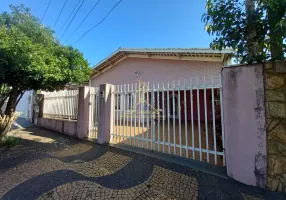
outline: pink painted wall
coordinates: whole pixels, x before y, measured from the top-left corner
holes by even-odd
[[[124,84],[128,84],[135,83],[139,81],[147,82],[150,81],[160,82],[165,81],[176,81],[180,80],[182,85],[185,78],[188,85],[190,77],[195,78],[200,77],[200,84],[202,84],[202,79],[205,75],[207,77],[207,81],[210,82],[209,76],[219,76],[223,63],[221,62],[194,61],[173,60],[161,59],[132,58],[127,58],[110,69],[106,71],[102,74],[92,79],[91,86],[96,87],[102,84],[108,83],[113,85]],[[136,71],[140,74],[137,78],[134,73]],[[196,83],[196,79],[194,79],[192,83]]]
[[[251,66],[241,66],[224,68],[222,71],[223,93],[223,102],[225,125],[225,141],[226,163],[227,171],[228,175],[238,181],[249,185],[258,186],[263,188],[266,186],[267,170],[266,128],[265,115],[265,102],[263,69],[261,65],[255,65]]]
[[[38,126],[53,130],[58,132],[66,134],[72,136],[76,136],[77,121],[72,121],[56,119],[44,118],[39,118],[38,121]]]
[[[90,108],[90,92],[89,87],[85,86],[81,86],[83,87],[79,87],[78,104],[78,112],[77,121],[78,121],[76,129],[77,129],[77,137],[81,139],[86,138],[88,137],[89,131],[89,126]]]

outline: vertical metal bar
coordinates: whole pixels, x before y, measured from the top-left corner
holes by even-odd
[[[73,118],[74,120],[77,116],[76,115],[76,102],[75,104],[76,100],[76,94],[74,89],[73,91]]]
[[[182,139],[181,124],[181,107],[180,92],[180,79],[178,82],[178,109],[179,125],[179,135],[180,151],[180,156],[182,156]]]
[[[134,97],[135,95],[134,99],[135,105],[134,103],[135,107],[134,105],[135,111],[134,110],[135,114],[134,120],[135,118],[134,127],[134,144],[136,147],[135,143],[135,139],[137,138],[136,130],[136,126],[137,114],[137,91],[138,93],[137,83],[135,83],[135,90]],[[139,145],[139,140],[138,142],[138,147]]]
[[[60,103],[61,97],[59,93],[56,94],[58,95],[57,102],[58,103],[57,112],[58,116],[61,117],[60,108]]]
[[[129,108],[130,102],[130,98],[131,94],[130,91],[129,84],[127,84],[127,100],[128,98],[127,103],[127,108],[128,112],[126,113],[128,113],[126,117],[127,119],[126,118],[127,122],[127,129],[126,127],[127,133],[128,143],[131,144],[130,134],[130,130],[128,126],[129,125],[130,111],[130,106]],[[129,135],[128,133],[129,130]]]
[[[60,109],[59,107],[60,111],[61,118],[65,118],[64,107],[63,105],[65,100],[65,94],[66,96],[65,92],[67,91],[61,91],[57,92],[60,94]]]
[[[144,125],[145,121],[144,122],[145,118],[145,115],[144,117],[145,113],[145,83],[143,83],[142,90],[142,95],[141,99],[142,99],[141,101],[143,105],[141,106],[142,124],[142,130],[143,128],[142,133],[142,148],[144,148],[144,144],[145,138],[144,139],[145,129],[145,123]]]
[[[96,107],[97,105],[96,112],[96,127],[95,125],[96,129],[96,138],[98,138],[98,126],[99,112],[100,108],[99,107],[99,94],[97,91],[96,100],[97,98]],[[98,90],[99,92],[99,87]]]
[[[74,90],[71,90],[71,100],[72,114],[72,119],[74,119]],[[61,114],[61,110],[60,105],[58,110],[59,112],[59,116]],[[59,100],[58,98],[60,104],[61,99],[60,95],[61,96],[59,93]]]
[[[206,143],[207,159],[208,164],[209,162],[209,150],[208,135],[208,121],[207,117],[208,119],[207,112],[208,114],[207,109],[207,102],[206,87],[206,77],[204,77],[204,103],[205,119],[205,127]]]
[[[184,78],[184,106],[185,122],[185,143],[186,149],[185,147],[186,153],[186,158],[188,158],[188,138],[187,123],[187,109],[186,94],[186,81]]]
[[[194,135],[194,122],[193,107],[193,89],[192,78],[190,78],[190,95],[191,111],[191,118],[192,134],[192,144],[193,150],[192,155],[194,160],[195,158],[195,150]]]
[[[153,81],[152,84],[152,110],[153,108],[152,113],[152,123],[151,121],[152,133],[151,135],[152,139],[152,150],[155,150],[155,97],[154,90],[155,86]]]
[[[69,91],[70,105],[70,119],[73,119],[73,115],[74,117],[73,112],[73,100],[72,91],[73,90]],[[56,96],[58,97],[57,101],[59,101],[59,95]],[[59,108],[57,110],[59,115]]]
[[[58,99],[56,92],[54,95],[55,95],[55,103],[56,107],[55,105],[55,110],[56,118],[58,113],[57,111],[58,107],[58,103],[57,99]]]
[[[220,85],[219,83],[220,87],[220,105],[221,113],[220,111],[221,117],[221,125],[222,135],[222,139],[223,155],[223,166],[225,166],[225,153],[224,146],[225,148],[224,134],[225,136],[224,129],[224,114],[223,105],[222,86],[222,82],[221,75],[220,73],[219,79]]]
[[[59,92],[55,92],[54,96],[55,95],[60,96],[60,92],[61,94],[60,90]],[[58,107],[58,106],[57,105],[57,107]]]
[[[68,111],[67,115],[69,116],[67,116],[69,120],[70,118],[70,114],[71,116],[70,109],[70,100],[69,91],[67,91],[67,105]],[[52,100],[54,100],[53,98]],[[52,105],[54,105],[53,103]]]
[[[73,108],[73,119],[75,119],[75,90],[72,90],[73,96],[72,94],[73,106],[72,105]]]
[[[131,85],[131,96],[132,94],[131,99],[131,107],[130,112],[131,110],[130,115],[130,133],[131,135],[130,144],[132,144],[132,138],[134,138],[132,134],[132,129],[133,115],[133,106],[134,108],[133,104],[133,100],[134,102],[133,97],[134,97],[133,94],[134,93],[133,86],[133,82]]]
[[[66,118],[66,108],[65,110],[66,104],[66,91],[63,91],[63,95],[62,99],[63,97],[62,103],[63,117],[64,118]]]
[[[66,109],[69,105],[69,101],[68,103],[70,97],[69,96],[68,91],[66,91],[66,98],[65,96],[66,100],[66,107],[65,105]],[[66,112],[66,118],[69,118],[70,113]]]
[[[117,123],[116,130],[116,143],[118,143],[118,139],[119,129],[119,125],[118,121],[119,117],[119,108],[118,110],[119,104],[119,91],[120,93],[119,89],[119,85],[117,85],[117,88],[116,93],[117,91],[116,96],[116,113],[117,121],[116,125]]]
[[[124,139],[123,143],[126,143],[127,142],[126,137],[125,128],[126,130],[125,122],[126,124],[126,84],[124,84],[123,100],[123,141]]]
[[[64,113],[64,109],[63,108],[65,107],[63,107],[65,95],[65,92],[64,94],[65,91],[61,91],[60,94],[61,92],[60,105],[60,109],[61,113],[59,114],[61,114],[61,118],[65,118]]]
[[[57,107],[56,105],[56,112],[58,118],[59,112],[59,96],[56,92],[56,103]]]
[[[76,118],[77,120],[78,110],[78,100],[79,96],[79,92],[77,89],[76,94],[76,98],[75,96],[76,102],[76,106],[75,104],[76,110]],[[93,87],[93,89],[94,89],[94,88]]]
[[[91,133],[92,121],[93,117],[92,119],[92,108],[93,104],[92,99],[92,89],[93,88],[89,87],[89,92],[90,96],[89,101],[90,102],[89,107],[89,124],[88,133],[88,137],[92,136],[89,134]]]
[[[70,93],[71,99],[71,109],[72,107],[71,112],[71,117],[73,120],[74,116],[74,111],[73,96],[73,90],[70,91],[71,95]],[[58,100],[60,103],[60,94],[58,94],[58,98],[59,96]],[[59,115],[60,113],[60,106],[58,109]]]
[[[149,120],[150,110],[149,112],[150,108],[149,95],[149,82],[147,82],[147,97],[146,102],[148,102],[146,111],[147,117],[147,149],[149,149]]]
[[[172,95],[173,101],[173,106],[172,104],[173,108],[173,134],[174,142],[173,140],[174,146],[174,155],[176,155],[176,136],[175,121],[175,94],[174,89],[175,91],[175,84],[173,79],[173,86],[172,91],[173,97]]]
[[[57,99],[57,95],[55,92],[54,96],[55,96],[54,100],[55,102],[54,113],[57,118],[57,108],[58,104]]]
[[[94,121],[94,114],[93,110],[94,104],[93,96],[94,98],[93,93],[94,88],[90,88],[90,109],[89,107],[90,113],[90,118],[89,133],[89,137],[93,137],[93,133]]]
[[[165,153],[165,111],[164,98],[165,93],[164,89],[165,91],[164,82],[163,80],[162,89],[162,122],[163,138],[163,153]]]
[[[58,114],[60,118],[62,117],[61,114],[61,92],[59,92],[58,95]]]
[[[160,151],[160,94],[159,90],[160,91],[159,83],[158,81],[157,88],[157,115],[158,131],[157,129],[158,133],[158,140],[157,138],[158,142],[158,151]]]
[[[141,105],[141,85],[139,81],[138,86],[138,100],[139,98],[138,105],[139,105],[138,112],[139,110],[138,115],[138,139],[137,137],[138,141],[138,147],[140,147],[140,137],[141,129],[140,131],[141,125],[141,108],[142,110]]]
[[[213,125],[213,129],[214,145],[214,152],[215,164],[217,164],[217,154],[216,139],[216,129],[215,114],[214,96],[214,80],[212,75],[211,79],[212,95],[212,109]]]
[[[69,96],[70,102],[69,102],[70,104],[70,108],[69,119],[73,118],[73,108],[72,99],[72,95],[71,91],[72,93],[71,89],[69,92]],[[58,105],[59,97],[59,95],[57,92],[57,105]],[[59,110],[58,106],[57,107],[57,114],[59,114]]]
[[[74,102],[73,106],[74,110],[74,114],[73,119],[76,119],[77,117],[76,113],[77,115],[76,110],[76,90],[74,90],[74,95],[73,96]],[[63,110],[61,107],[62,111],[63,111]]]
[[[93,128],[92,126],[93,130],[93,134],[95,138],[96,137],[98,128],[97,125],[98,125],[97,120],[98,120],[97,115],[98,109],[97,111],[98,103],[98,93],[95,93],[94,97],[93,98],[94,103],[93,110]]]
[[[98,90],[94,97],[95,104],[94,107],[94,113],[95,111],[94,120],[94,125],[93,130],[94,128],[94,134],[97,139],[98,125],[98,113],[99,101],[99,97]]]
[[[119,99],[120,97],[119,104],[119,108],[120,106],[119,113],[120,114],[119,117],[120,122],[119,131],[119,139],[120,143],[122,139],[121,124],[122,126],[121,120],[122,122],[122,110],[121,112],[122,108],[122,95],[123,97],[122,93],[123,89],[122,90],[122,85],[120,85],[120,94]]]
[[[62,100],[64,97],[64,91],[58,91],[57,93],[59,97],[59,108],[58,106],[59,115],[62,119],[64,116],[62,112],[62,108],[61,104]]]
[[[93,122],[92,131],[93,137],[96,137],[97,125],[97,120],[96,122],[97,118],[96,114],[97,110],[97,93],[95,93],[93,97],[93,109],[92,107],[93,111],[93,120],[92,124]]]
[[[168,152],[170,155],[170,99],[169,95],[170,87],[169,80],[167,83],[167,112],[169,113],[167,113],[168,129]]]
[[[202,161],[202,154],[201,139],[201,132],[200,117],[200,102],[199,87],[199,79],[197,76],[197,111],[198,123],[198,127],[199,141],[200,157],[200,161]]]
[[[113,97],[114,101],[114,104],[110,104],[114,106],[114,107],[110,109],[113,109],[114,112],[113,117],[113,125],[112,123],[113,129],[112,128],[113,131],[111,137],[111,142],[114,143],[115,133],[115,125],[116,115],[115,104],[116,98],[115,100],[116,96],[116,88],[114,85],[114,89],[112,94],[114,98]]]
[[[75,114],[74,119],[78,118],[77,117],[77,103],[76,105],[77,99],[77,92],[75,89],[75,94],[74,99],[75,105],[74,106]]]

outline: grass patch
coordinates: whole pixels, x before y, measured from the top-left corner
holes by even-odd
[[[20,139],[19,137],[11,136],[5,136],[3,140],[2,147],[6,147],[11,148],[16,146],[20,143]]]

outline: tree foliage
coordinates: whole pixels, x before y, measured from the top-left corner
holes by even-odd
[[[206,6],[207,12],[201,17],[205,23],[206,31],[211,35],[216,36],[210,45],[214,49],[232,48],[234,50],[234,54],[237,60],[241,63],[263,62],[269,60],[278,60],[283,59],[285,51],[285,45],[284,43],[286,35],[286,0],[207,0]]]
[[[31,14],[30,9],[24,7],[23,5],[19,6],[10,5],[11,13],[3,12],[0,16],[0,84],[3,83],[12,89],[11,90],[9,96],[8,107],[6,110],[6,114],[11,114],[14,110],[18,100],[25,91],[30,90],[43,90],[50,91],[59,89],[69,83],[81,83],[89,79],[90,69],[88,66],[88,62],[84,59],[82,53],[70,46],[63,46],[54,36],[52,30],[42,25],[38,19]]]
[[[23,5],[17,6],[10,5],[11,12],[0,13],[0,89],[2,93],[0,100],[0,106],[2,101],[8,97],[8,100],[5,112],[5,116],[0,116],[0,144],[15,118],[15,108],[25,91],[32,90],[41,90],[50,91],[57,90],[70,83],[79,84],[88,80],[91,70],[88,66],[88,62],[84,58],[82,53],[70,46],[63,46],[54,36],[54,32],[50,29],[41,24],[39,20],[31,14],[30,9],[26,8]]]

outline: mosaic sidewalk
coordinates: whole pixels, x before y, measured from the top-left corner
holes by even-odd
[[[9,150],[4,151],[0,153],[0,199],[39,199],[43,200],[50,199],[164,199],[244,199],[248,200],[263,199],[286,199],[281,193],[275,193],[269,192],[256,188],[243,185],[229,179],[225,179],[200,172],[191,169],[150,157],[114,148],[98,145],[90,142],[78,140],[73,138],[50,131],[36,127],[31,127],[17,132],[12,132],[22,138],[21,145]]]

